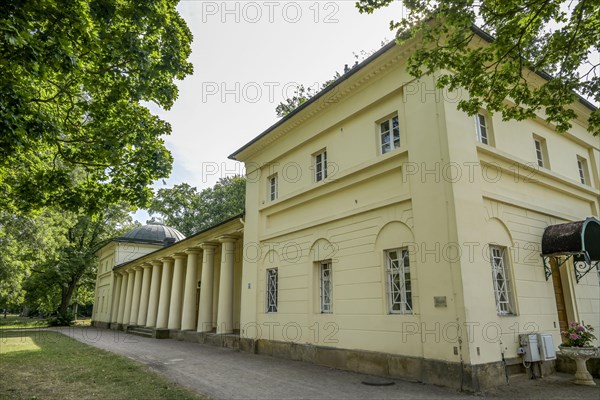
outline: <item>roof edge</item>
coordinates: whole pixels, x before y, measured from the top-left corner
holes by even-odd
[[[235,157],[254,144],[274,130],[285,123],[306,108],[318,100],[333,89],[389,50],[396,46],[396,40],[393,40],[344,74],[314,96],[269,127],[259,135],[255,137],[228,156],[229,160],[240,161]],[[494,37],[475,25],[471,25],[471,30],[484,40],[490,43],[494,41]],[[574,93],[577,97],[580,103],[592,111],[599,109],[595,105],[578,94]],[[532,71],[547,81],[554,79],[550,74],[542,71]]]
[[[243,151],[264,137],[269,133],[289,120],[306,108],[334,89],[336,87],[343,82],[348,79],[384,53],[396,46],[396,41],[393,40],[381,48],[366,59],[343,74],[337,79],[301,105],[296,108],[264,131],[228,156],[228,159],[237,161],[236,156]]]
[[[245,216],[245,210],[244,212],[231,217],[228,219],[210,226],[197,232],[192,235],[181,240],[158,249],[149,253],[143,255],[137,258],[114,266],[112,269],[114,271],[135,262],[141,258],[151,255],[169,248],[180,244],[185,241],[196,237],[206,232],[236,220],[241,219]]]

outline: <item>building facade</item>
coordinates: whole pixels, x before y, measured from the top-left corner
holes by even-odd
[[[153,224],[136,229],[144,239],[132,240],[132,232],[108,244],[98,251],[99,264],[96,288],[96,300],[92,318],[95,326],[122,329],[136,328],[155,337],[168,337],[170,331],[215,332],[219,334],[231,334],[240,323],[240,312],[241,256],[243,237],[241,214],[212,228],[186,238],[174,229],[165,227],[171,233],[154,240],[148,240],[148,231],[154,229]],[[123,249],[136,249],[136,256],[123,260]]]
[[[238,233],[239,264],[234,263],[233,329],[218,330],[221,307],[213,310],[215,333],[239,331],[239,347],[251,351],[319,363],[340,368],[476,390],[506,382],[506,370],[521,365],[519,333],[550,332],[556,347],[561,342],[560,331],[568,321],[583,321],[600,331],[600,298],[597,259],[578,275],[572,259],[554,257],[549,275],[540,254],[542,237],[548,226],[600,216],[600,141],[585,129],[590,106],[583,102],[572,105],[579,116],[569,133],[559,134],[540,116],[533,121],[506,121],[483,110],[473,118],[455,108],[464,92],[446,92],[435,87],[436,75],[415,79],[406,73],[406,61],[415,43],[401,46],[388,45],[236,152],[230,157],[245,163],[247,179],[246,206],[242,235]],[[205,237],[183,241],[112,270],[113,299],[120,286],[120,298],[131,291],[113,275],[125,270],[132,281],[133,300],[125,299],[125,306],[135,310],[138,293],[144,293],[145,271],[164,257],[179,259],[176,254],[202,244]],[[189,284],[182,271],[189,257],[180,264],[173,286]],[[172,324],[166,327],[181,331],[191,328]],[[532,84],[544,78],[531,73]],[[216,242],[218,233],[204,232]],[[110,322],[126,323],[119,315]],[[202,309],[203,288],[198,298]]]

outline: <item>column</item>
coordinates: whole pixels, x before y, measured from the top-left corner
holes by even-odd
[[[122,281],[120,293],[119,298],[119,302],[117,322],[119,324],[123,324],[124,317],[124,313],[126,302],[126,295],[128,283],[128,273],[121,271],[120,273],[122,277]]]
[[[171,329],[181,329],[183,288],[183,280],[185,271],[186,255],[184,254],[177,254],[172,257],[175,259],[173,274],[173,278],[169,311],[168,328]]]
[[[217,324],[217,334],[233,333],[233,286],[234,252],[236,239],[231,237],[224,237],[219,240],[222,244],[221,266],[219,290]]]
[[[195,319],[196,315],[196,302],[197,280],[197,269],[198,255],[200,250],[191,248],[185,251],[187,255],[187,263],[184,288],[183,306],[182,317],[181,330],[192,330],[196,328],[196,323]]]
[[[213,317],[212,313],[213,309],[213,290],[214,268],[214,256],[216,244],[210,243],[205,243],[200,246],[203,250],[203,260],[201,276],[200,299],[197,332],[210,332],[212,329],[213,321]]]
[[[162,259],[163,263],[161,280],[157,319],[156,326],[157,329],[164,329],[168,328],[169,305],[171,292],[171,272],[173,265],[173,259],[167,257]]]
[[[145,326],[146,324],[149,300],[150,285],[151,281],[152,265],[148,264],[142,264],[142,286],[140,298],[140,307],[137,320],[137,326]]]
[[[161,274],[162,270],[162,261],[156,260],[151,262],[152,266],[151,282],[150,287],[149,300],[146,323],[146,327],[155,327],[157,319],[158,309],[160,290]]]
[[[118,315],[120,295],[122,282],[122,277],[120,273],[114,273],[115,279],[115,284],[113,290],[113,300],[111,308],[111,313],[110,324],[116,324],[118,320]]]
[[[135,272],[133,296],[132,300],[132,304],[130,316],[130,325],[137,325],[137,318],[139,313],[140,299],[142,280],[142,268],[139,266],[134,267]]]
[[[135,270],[131,269],[127,271],[128,275],[128,282],[126,294],[125,309],[124,308],[123,324],[128,326],[130,319],[132,301],[134,286],[134,278]]]

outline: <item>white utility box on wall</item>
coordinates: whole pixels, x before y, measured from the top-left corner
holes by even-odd
[[[538,344],[540,352],[541,361],[548,361],[556,359],[556,351],[554,346],[552,334],[548,333],[538,333]]]
[[[541,361],[540,354],[538,346],[538,338],[537,334],[520,334],[520,344],[524,351],[523,357],[524,361],[529,362],[537,362]]]

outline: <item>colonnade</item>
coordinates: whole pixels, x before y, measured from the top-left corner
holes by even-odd
[[[132,266],[125,266],[115,270],[115,280],[112,305],[111,324],[144,326],[157,329],[192,330],[199,332],[212,332],[214,321],[213,288],[215,273],[215,253],[220,242],[221,246],[221,259],[216,322],[216,334],[233,333],[234,261],[236,238],[231,236],[219,237],[218,242],[205,242],[169,256]],[[200,254],[202,258],[201,278],[196,275]],[[201,281],[199,304],[197,294],[197,283]]]

